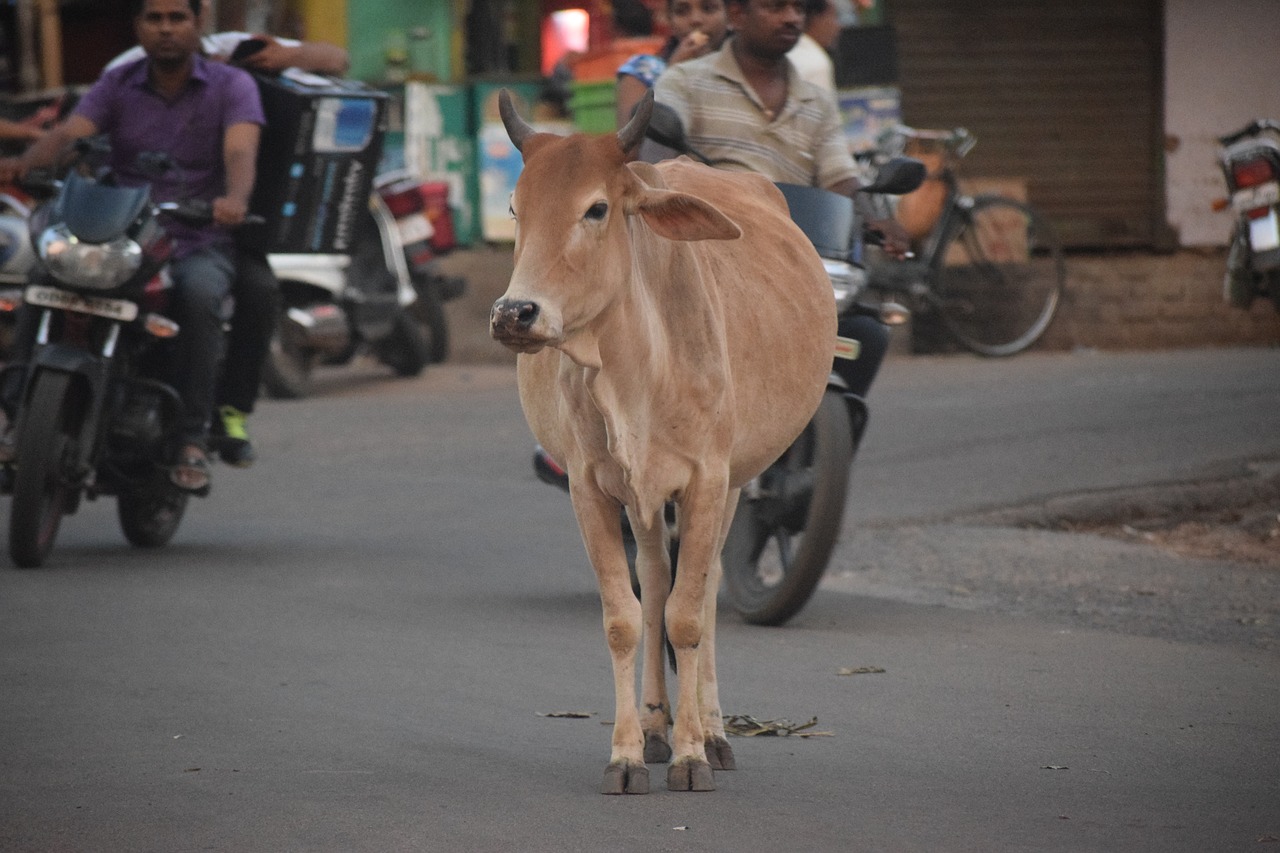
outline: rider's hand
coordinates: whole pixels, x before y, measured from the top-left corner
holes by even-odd
[[[871,220],[867,224],[868,229],[877,232],[881,235],[881,246],[886,253],[900,260],[904,259],[911,250],[910,240],[901,223],[893,218]]]
[[[216,224],[225,227],[235,227],[242,224],[248,212],[248,205],[244,202],[235,200],[225,196],[214,199],[212,206],[213,219]]]
[[[0,183],[12,183],[17,181],[23,174],[24,170],[18,157],[6,157],[0,159]]]
[[[266,43],[262,48],[239,61],[241,66],[256,70],[275,73],[279,72],[296,64],[298,49],[284,46],[271,36],[258,35],[253,38],[262,40]]]

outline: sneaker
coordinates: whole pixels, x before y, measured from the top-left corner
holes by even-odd
[[[569,478],[564,469],[540,446],[536,446],[533,461],[533,465],[537,478],[543,482],[556,486],[567,492],[569,488]]]
[[[233,406],[225,405],[219,408],[218,412],[222,435],[217,440],[219,456],[226,464],[239,468],[246,468],[252,465],[256,459],[256,453],[249,439],[246,428],[248,415]]]

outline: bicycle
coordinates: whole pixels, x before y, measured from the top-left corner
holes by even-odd
[[[895,213],[919,248],[915,256],[898,262],[870,263],[870,288],[906,296],[916,314],[935,313],[954,342],[976,354],[993,357],[1007,356],[1022,352],[1040,338],[1054,317],[1065,284],[1066,272],[1061,246],[1051,224],[1028,203],[995,194],[970,195],[961,191],[954,166],[977,142],[964,127],[951,130],[921,130],[899,125],[883,133],[873,162],[903,153],[924,161],[930,170],[925,183],[917,192],[901,197]]]

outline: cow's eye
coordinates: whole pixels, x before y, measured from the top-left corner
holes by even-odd
[[[590,220],[597,221],[603,220],[608,210],[608,204],[602,201],[594,204],[586,211],[585,218]]]

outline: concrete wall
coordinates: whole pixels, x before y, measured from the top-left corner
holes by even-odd
[[[1229,213],[1211,211],[1211,200],[1225,195],[1225,186],[1217,162],[1217,136],[1237,129],[1256,117],[1280,120],[1280,63],[1277,59],[1277,43],[1280,38],[1280,3],[1275,0],[1166,0],[1165,123],[1169,151],[1166,162],[1167,215],[1183,246],[1213,246],[1226,244],[1231,221]]]

